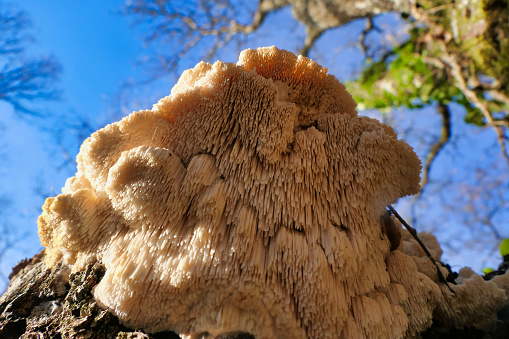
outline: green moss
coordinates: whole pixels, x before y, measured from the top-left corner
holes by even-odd
[[[483,9],[485,13],[486,29],[484,36],[487,46],[482,52],[485,68],[485,72],[496,79],[501,83],[503,92],[504,90],[507,95],[509,91],[509,1],[505,0],[483,0]]]

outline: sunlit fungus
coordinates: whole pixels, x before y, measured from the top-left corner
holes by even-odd
[[[403,196],[418,193],[420,162],[411,147],[398,138],[391,128],[375,120],[357,115],[355,103],[342,84],[324,68],[309,59],[271,47],[242,51],[238,63],[199,63],[195,68],[185,71],[169,96],[162,99],[150,110],[136,112],[96,132],[84,142],[77,157],[78,169],[76,175],[68,180],[60,195],[47,199],[38,221],[41,240],[46,249],[46,263],[50,266],[62,261],[77,271],[94,261],[101,261],[106,269],[105,276],[95,288],[94,295],[100,305],[115,314],[123,324],[151,332],[170,330],[185,336],[206,332],[214,335],[237,331],[249,332],[257,338],[399,338],[414,334],[430,325],[432,315],[448,291],[441,287],[434,271],[419,261],[424,257],[405,235],[393,252],[379,222],[387,206]],[[445,317],[453,313],[454,309],[440,308]],[[485,283],[475,279],[470,285]]]

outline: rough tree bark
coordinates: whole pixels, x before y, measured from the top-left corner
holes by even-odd
[[[0,298],[0,338],[6,339],[15,338],[98,338],[136,339],[146,338],[163,339],[180,338],[177,334],[170,332],[146,333],[142,330],[130,329],[121,325],[116,317],[107,311],[99,308],[92,295],[93,288],[101,279],[104,273],[104,268],[99,262],[88,266],[86,270],[69,276],[70,268],[58,265],[52,269],[47,269],[43,261],[44,250],[33,258],[22,261],[13,270],[10,284],[5,292]],[[422,334],[422,338],[432,339],[437,338],[459,338],[463,339],[486,338],[507,338],[509,331],[509,304],[500,309],[498,313],[499,321],[496,327],[484,332],[474,328],[466,328],[462,330],[446,330],[435,324]],[[215,338],[220,339],[249,339],[254,337],[246,333],[231,333]],[[509,266],[509,255],[501,265],[498,271],[492,272],[489,277],[504,273]],[[201,338],[210,338],[205,332]]]

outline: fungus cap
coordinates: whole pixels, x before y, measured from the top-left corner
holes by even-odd
[[[78,170],[57,197],[47,199],[38,222],[41,240],[46,249],[46,263],[51,266],[64,259],[75,271],[98,259],[106,266],[106,274],[93,292],[99,304],[113,312],[125,325],[150,331],[171,330],[181,334],[248,332],[258,337],[335,338],[341,333],[347,337],[403,337],[431,320],[432,308],[406,316],[415,299],[419,308],[427,308],[423,298],[439,294],[440,290],[430,278],[419,272],[409,256],[397,250],[390,255],[390,242],[383,236],[379,221],[385,206],[419,190],[420,162],[410,146],[398,139],[393,130],[375,120],[357,115],[355,103],[342,84],[313,60],[272,47],[243,51],[237,64],[218,62],[211,64],[201,62],[195,68],[185,71],[169,96],[162,99],[150,110],[136,112],[96,132],[83,143],[77,158]],[[409,276],[423,275],[421,291],[412,287]]]

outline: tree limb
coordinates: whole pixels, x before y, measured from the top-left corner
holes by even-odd
[[[505,139],[507,139],[501,126],[495,123],[493,116],[486,106],[477,96],[475,92],[468,88],[466,82],[461,73],[461,69],[456,61],[448,52],[445,43],[441,42],[443,54],[441,60],[450,67],[451,74],[456,82],[457,87],[462,91],[466,98],[478,108],[486,119],[487,125],[492,127],[495,131],[497,135],[497,140],[500,146],[504,158],[509,167],[509,155],[505,143]]]
[[[441,134],[439,140],[434,143],[431,148],[429,152],[427,157],[422,179],[420,184],[421,186],[421,192],[418,194],[421,194],[429,180],[429,176],[432,164],[440,152],[446,144],[450,139],[451,135],[451,118],[450,111],[447,105],[442,103],[437,106],[437,111],[441,116],[442,121]]]
[[[456,87],[463,93],[467,100],[480,110],[486,120],[486,125],[492,127],[496,133],[498,142],[503,156],[509,168],[509,155],[506,146],[506,141],[507,137],[504,132],[504,130],[499,121],[494,119],[486,104],[480,100],[474,90],[470,89],[462,73],[462,69],[455,56],[451,55],[448,50],[446,42],[443,38],[434,40],[439,44],[441,54],[439,58],[442,63],[447,66],[449,73],[456,84]],[[412,14],[417,20],[425,24],[429,27],[433,27],[440,31],[436,24],[428,14],[423,12],[416,7],[413,7]]]
[[[319,37],[323,34],[325,30],[317,28],[311,29],[308,27],[305,41],[304,45],[298,52],[299,55],[305,56],[307,57],[310,50],[314,45],[314,44]]]

